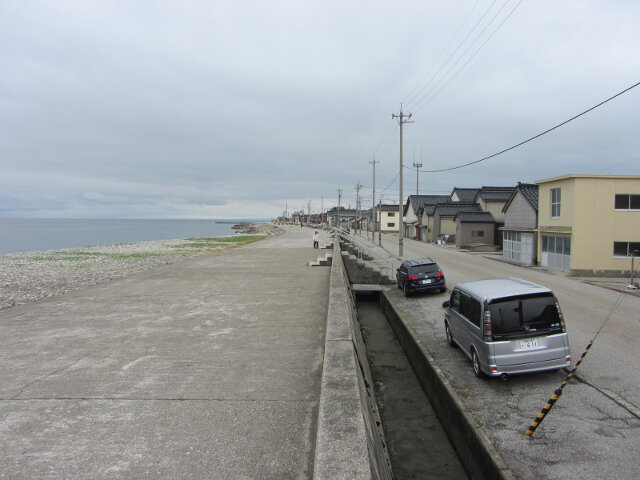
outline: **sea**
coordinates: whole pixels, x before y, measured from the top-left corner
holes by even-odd
[[[175,239],[229,236],[234,234],[232,227],[235,223],[258,220],[254,219],[195,220],[191,219],[145,219],[141,220],[129,219],[0,219],[0,254],[60,249],[134,242]]]

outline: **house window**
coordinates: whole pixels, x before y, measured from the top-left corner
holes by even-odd
[[[387,225],[387,227],[395,227],[395,223],[393,222],[388,222]]]
[[[480,230],[481,231],[472,231],[472,237],[484,237],[484,231]]]
[[[614,242],[613,252],[615,257],[627,257],[632,255],[636,256],[640,256],[640,242]]]
[[[556,218],[560,217],[561,195],[561,188],[555,188],[551,190],[551,217]]]
[[[388,217],[395,217],[395,212],[389,212],[388,215]]]
[[[640,194],[615,194],[615,210],[640,210]]]
[[[546,253],[553,253],[566,255],[570,255],[570,245],[571,241],[570,237],[559,237],[542,235],[542,251]]]

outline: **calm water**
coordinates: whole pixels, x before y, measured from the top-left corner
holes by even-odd
[[[211,220],[98,220],[76,219],[0,219],[0,254],[101,245],[120,243],[198,237],[210,237],[233,235],[232,224],[221,224]]]

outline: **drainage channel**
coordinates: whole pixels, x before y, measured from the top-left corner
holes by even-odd
[[[379,303],[378,293],[356,293],[356,306],[360,328],[365,345],[374,387],[376,400],[382,421],[395,480],[413,479],[459,479],[468,478],[439,420],[421,386]]]

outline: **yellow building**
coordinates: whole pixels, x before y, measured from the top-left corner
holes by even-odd
[[[583,276],[627,276],[631,269],[631,254],[637,249],[640,257],[640,175],[576,175],[572,174],[539,181],[538,236],[538,256],[541,265]]]
[[[375,206],[375,213],[377,225],[379,224],[380,231],[385,232],[397,232],[399,223],[398,221],[399,215],[399,208],[397,204],[384,204]]]

